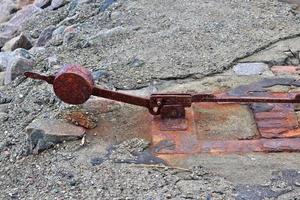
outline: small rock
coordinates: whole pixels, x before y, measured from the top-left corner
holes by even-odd
[[[115,11],[111,13],[110,18],[113,20],[119,19],[121,16],[121,12],[117,11]]]
[[[103,70],[99,70],[92,72],[92,75],[94,80],[98,80],[102,78],[108,78],[110,75],[107,71]]]
[[[252,75],[259,75],[263,73],[268,70],[268,65],[263,63],[239,63],[233,67],[233,71],[238,75],[247,75],[245,76]]]
[[[0,104],[0,112],[5,113],[7,113],[9,108],[8,109],[8,105],[6,104]]]
[[[4,83],[5,85],[8,84],[18,76],[23,74],[26,71],[30,71],[32,68],[34,64],[34,61],[27,50],[23,49],[17,49],[9,55],[13,55],[12,56],[9,60],[6,67],[5,74],[5,78]],[[0,58],[0,62],[1,64],[1,60]]]
[[[75,14],[75,15],[68,17],[61,21],[58,25],[59,26],[69,26],[73,24],[75,24],[75,23],[79,16],[79,14]]]
[[[79,0],[71,0],[71,2],[70,2],[68,7],[68,11],[71,12],[75,10],[76,10],[76,8],[79,2]]]
[[[64,45],[71,43],[72,39],[76,36],[77,31],[76,27],[72,26],[69,26],[65,28],[63,38],[63,44],[66,44]]]
[[[52,36],[61,35],[63,34],[65,29],[66,29],[66,26],[60,26],[54,30],[52,34]]]
[[[32,46],[31,42],[29,40],[24,34],[20,34],[20,35],[14,38],[13,38],[7,42],[5,44],[2,48],[1,50],[4,51],[12,51],[18,48],[30,49]]]
[[[142,67],[145,63],[145,62],[135,57],[133,58],[127,63],[129,66],[137,68],[138,67]]]
[[[43,9],[49,6],[50,6],[51,2],[51,0],[35,0],[34,3],[34,5],[38,7]]]
[[[299,64],[299,59],[294,57],[292,58],[288,58],[286,62],[287,64],[294,65],[299,65],[300,63]]]
[[[44,46],[45,46],[48,41],[52,38],[52,35],[55,29],[56,29],[55,26],[52,25],[48,27],[44,30],[43,30],[38,39],[35,46],[39,47]]]
[[[100,7],[100,12],[103,12],[111,6],[111,5],[117,1],[118,0],[104,0]]]
[[[48,58],[48,66],[49,68],[53,66],[58,65],[58,61],[56,56],[54,55],[49,57]]]
[[[295,186],[300,187],[300,182],[299,181],[295,181],[294,184]]]
[[[51,5],[46,9],[54,10],[59,8],[65,5],[70,1],[66,0],[52,0]]]
[[[53,146],[53,145],[64,142],[64,141],[75,140],[82,138],[85,133],[85,131],[82,127],[78,127],[58,120],[40,119],[41,120],[36,120],[34,121],[26,127],[26,130],[28,137],[29,146],[30,150],[34,153],[38,153]]]
[[[8,120],[8,114],[1,112],[0,113],[0,122],[4,122]]]

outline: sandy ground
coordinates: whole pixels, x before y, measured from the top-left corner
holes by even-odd
[[[103,12],[94,11],[102,5],[103,1],[91,1],[80,4],[73,10],[69,4],[54,11],[45,11],[33,18],[22,30],[34,37],[48,26],[59,24],[72,27],[75,31],[70,36],[62,38],[52,38],[45,48],[34,48],[29,51],[36,56],[36,65],[34,70],[52,74],[58,68],[48,64],[48,56],[56,56],[59,64],[72,63],[79,63],[94,71],[106,72],[105,79],[101,76],[96,77],[98,84],[117,89],[128,89],[145,88],[135,92],[139,94],[153,92],[155,87],[160,91],[212,91],[228,89],[272,76],[268,73],[249,77],[234,76],[231,70],[225,71],[242,59],[247,60],[262,61],[268,64],[291,64],[293,60],[286,52],[290,46],[277,44],[294,44],[292,51],[299,54],[300,50],[299,37],[299,15],[294,7],[283,2],[262,0],[253,1],[119,1]],[[33,119],[40,118],[53,119],[62,110],[69,107],[54,96],[51,86],[44,83],[19,78],[9,85],[0,87],[0,100],[8,99],[12,101],[0,101],[0,111],[8,114],[9,118],[0,124],[0,191],[0,199],[196,199],[300,199],[300,179],[299,170],[300,158],[297,153],[209,155],[205,154],[191,156],[184,159],[174,159],[165,167],[162,160],[153,158],[156,165],[147,163],[147,158],[142,165],[122,161],[133,160],[148,147],[149,139],[146,126],[140,129],[139,118],[127,117],[139,112],[146,112],[133,106],[123,106],[106,114],[102,114],[97,128],[88,132],[86,146],[80,146],[81,141],[67,142],[56,146],[37,155],[30,154],[25,128]],[[274,56],[272,45],[283,47],[275,50],[284,58],[277,60]],[[105,129],[105,122],[111,123],[113,128]]]

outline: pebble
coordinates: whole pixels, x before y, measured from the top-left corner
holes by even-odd
[[[136,68],[141,67],[146,63],[144,61],[134,57],[134,58],[131,59],[127,64],[130,66]]]
[[[0,112],[0,122],[4,122],[8,120],[8,114],[6,113]]]
[[[100,12],[103,12],[111,6],[111,5],[117,1],[118,0],[104,0],[100,7]]]
[[[68,0],[52,0],[51,3],[51,4],[48,8],[48,9],[53,10],[57,9],[63,6],[69,2]]]
[[[243,75],[247,76],[252,75],[260,75],[266,71],[268,70],[268,65],[264,63],[239,63],[233,67],[233,71],[238,75]]]
[[[18,48],[30,49],[32,46],[32,45],[29,39],[22,33],[20,35],[14,38],[13,38],[5,43],[5,44],[2,48],[1,50],[4,51],[13,51]]]
[[[35,0],[34,3],[34,5],[38,7],[43,9],[50,5],[51,4],[51,0]]]
[[[294,184],[295,186],[300,187],[300,182],[299,181],[295,181]]]
[[[92,71],[92,75],[94,80],[98,80],[102,78],[108,78],[110,75],[111,74],[104,70],[98,70],[93,72]]]
[[[71,124],[58,120],[40,119],[39,120],[35,120],[25,128],[28,136],[29,147],[33,154],[34,153],[38,153],[55,145],[56,144],[64,142],[64,141],[75,140],[82,138],[85,133],[85,129],[81,127],[75,126]]]

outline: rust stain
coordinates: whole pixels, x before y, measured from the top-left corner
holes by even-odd
[[[198,141],[198,143],[193,145],[190,149],[181,149],[175,146],[175,150],[171,151],[167,149],[161,149],[159,154],[186,154],[207,153],[220,154],[227,153],[236,153],[259,152],[271,152],[296,151],[300,151],[300,138],[282,138],[278,139],[265,139],[243,140],[212,140]]]
[[[127,112],[126,115],[114,113],[109,123],[99,124],[100,131],[112,134],[111,139],[133,137],[132,130],[138,137],[140,132],[145,133],[150,129],[148,136],[152,138],[152,150],[157,154],[174,154],[215,153],[254,152],[266,152],[299,151],[300,147],[299,126],[293,103],[300,103],[300,93],[271,93],[268,88],[278,85],[300,87],[300,81],[292,78],[281,78],[265,79],[249,85],[242,85],[227,93],[205,94],[181,94],[175,93],[153,94],[148,98],[140,97],[100,88],[94,85],[91,74],[88,70],[78,65],[67,65],[61,69],[59,73],[54,76],[45,76],[26,71],[25,76],[35,79],[43,80],[53,85],[55,94],[63,101],[70,104],[81,104],[88,100],[92,95],[101,97],[146,108],[153,116],[143,113],[135,114]],[[125,134],[125,129],[132,127],[129,135]],[[257,103],[268,103],[268,106],[257,106]],[[76,116],[77,121],[82,120],[83,116]],[[111,109],[106,106],[105,111]],[[112,119],[118,117],[117,121]]]
[[[271,69],[271,71],[277,74],[298,74],[300,73],[299,69],[300,71],[300,67],[296,66],[273,66]]]

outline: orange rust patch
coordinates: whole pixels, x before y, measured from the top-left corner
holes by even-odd
[[[179,154],[184,159],[185,155],[201,153],[221,154],[228,153],[266,152],[300,151],[300,129],[298,129],[298,121],[292,104],[275,104],[270,111],[253,113],[246,105],[235,104],[199,103],[195,103],[192,108],[187,109],[186,119],[188,124],[187,130],[181,130],[165,131],[160,129],[159,124],[163,122],[159,118],[155,118],[152,122],[150,134],[152,138],[152,148],[158,157],[168,161],[172,160],[172,156],[178,158]],[[252,137],[244,138],[239,137],[245,132],[245,129],[252,125],[255,127],[251,129]],[[248,117],[248,121],[242,123],[244,117]],[[219,130],[220,135],[213,134]],[[234,116],[235,121],[229,119]],[[242,112],[246,113],[243,115],[238,115]],[[282,96],[287,94],[275,94]]]

